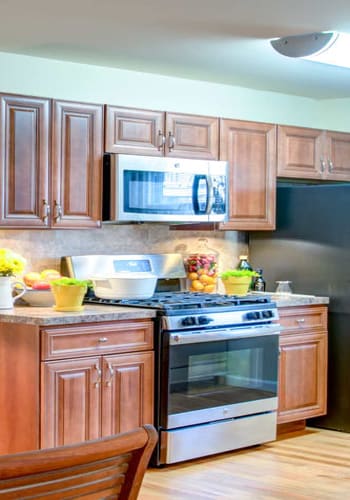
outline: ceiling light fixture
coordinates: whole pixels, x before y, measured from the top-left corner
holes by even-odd
[[[350,34],[333,32],[322,32],[300,35],[285,37],[271,40],[271,44],[274,49],[282,55],[294,58],[301,58],[311,60],[316,62],[350,68]]]

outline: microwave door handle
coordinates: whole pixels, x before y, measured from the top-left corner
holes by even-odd
[[[192,191],[192,202],[194,213],[197,215],[204,215],[209,213],[211,205],[209,200],[211,199],[210,194],[209,177],[206,175],[202,175],[198,174],[194,176]],[[200,184],[201,186],[201,181],[205,181],[206,187],[206,199],[205,208],[203,209],[200,208],[199,194]]]

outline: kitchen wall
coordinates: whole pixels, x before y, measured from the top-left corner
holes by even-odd
[[[69,255],[117,253],[183,253],[194,251],[199,237],[208,239],[208,247],[219,253],[219,268],[223,270],[236,265],[240,254],[247,252],[246,234],[242,232],[226,231],[197,232],[176,230],[172,232],[167,225],[159,224],[138,224],[136,225],[104,225],[102,229],[86,230],[30,230],[26,231],[14,230],[0,230],[0,247],[8,247],[18,252],[27,259],[26,271],[33,270],[42,270],[46,268],[52,268],[59,269],[60,257],[64,255]]]
[[[1,69],[0,92],[8,92],[101,103],[106,103],[153,109],[203,114],[234,118],[339,130],[350,131],[350,99],[328,100],[323,101],[271,92],[264,92],[251,89],[144,73],[96,66],[51,60],[40,58],[0,52],[0,65]]]
[[[350,99],[323,101],[226,85],[203,82],[110,68],[72,63],[0,52],[1,77],[0,82],[0,92],[5,92],[99,103],[107,103],[135,107],[164,110],[250,120],[350,131]],[[236,263],[240,253],[247,253],[246,233],[228,232],[197,233],[182,231],[170,231],[169,226],[149,225],[106,226],[101,230],[73,231],[6,230],[0,229],[0,245],[15,249],[28,259],[27,269],[58,268],[60,256],[89,253],[173,252],[184,245],[189,249],[193,248],[195,241],[201,236],[208,237],[209,246],[219,251],[221,268],[230,267]]]

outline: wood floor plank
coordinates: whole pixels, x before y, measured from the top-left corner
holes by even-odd
[[[138,500],[283,500],[350,500],[350,434],[322,429],[308,428],[302,432],[286,435],[271,443],[161,468],[151,468],[146,473]]]

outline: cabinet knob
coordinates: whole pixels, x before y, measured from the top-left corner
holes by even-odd
[[[109,364],[108,362],[108,365],[107,365],[110,376],[110,378],[106,381],[106,385],[109,386],[111,386],[112,380],[114,376],[114,372],[113,367],[110,362]]]
[[[95,383],[95,387],[97,388],[99,387],[101,382],[102,372],[98,364],[95,364],[95,368],[97,372],[97,379]]]
[[[165,136],[161,130],[159,130],[158,133],[157,143],[158,149],[159,151],[163,149],[165,144],[166,140]]]
[[[174,149],[176,141],[175,140],[175,136],[171,133],[173,132],[169,132],[168,139],[168,149],[170,152],[173,148]]]
[[[46,226],[48,224],[48,220],[50,213],[50,206],[44,198],[42,206],[42,219]]]
[[[108,338],[106,337],[100,337],[98,340],[99,343],[106,343],[108,340]]]
[[[54,204],[54,218],[55,222],[59,221],[62,217],[62,208],[60,204],[59,205],[55,199]]]

